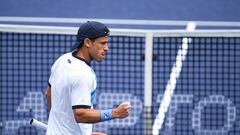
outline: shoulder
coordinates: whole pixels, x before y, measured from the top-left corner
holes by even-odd
[[[62,55],[56,59],[53,65],[57,64],[63,61],[68,57],[71,55],[68,53],[66,53]]]

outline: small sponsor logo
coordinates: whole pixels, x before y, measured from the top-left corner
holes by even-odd
[[[67,63],[71,63],[71,60],[70,59],[66,60],[69,62]]]
[[[105,119],[108,119],[109,118],[109,114],[107,113],[104,114]]]

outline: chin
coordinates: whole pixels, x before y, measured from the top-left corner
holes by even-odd
[[[97,62],[101,62],[105,59],[104,58],[102,59],[96,59]]]
[[[100,55],[96,57],[95,56],[95,61],[100,62],[102,62],[105,58],[105,56],[104,55]]]

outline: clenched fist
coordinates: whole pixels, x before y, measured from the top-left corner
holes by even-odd
[[[128,102],[124,102],[120,104],[117,108],[113,109],[112,114],[113,118],[127,118],[125,117],[129,116],[130,107],[130,103]]]

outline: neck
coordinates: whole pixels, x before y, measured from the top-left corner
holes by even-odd
[[[76,51],[76,55],[81,58],[85,60],[86,62],[90,63],[91,61],[90,55],[89,54],[87,50],[86,51],[84,47],[83,47],[81,48]]]

